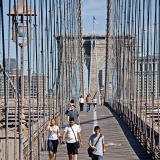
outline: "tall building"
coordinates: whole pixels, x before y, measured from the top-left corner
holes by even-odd
[[[8,72],[12,73],[12,70],[15,69],[16,69],[16,59],[14,58],[8,58],[10,59],[6,58],[5,60],[6,72]]]
[[[143,57],[143,59],[140,57],[138,61],[138,70],[136,75],[138,76],[138,85],[139,97],[142,97],[144,99],[151,97],[152,97],[153,90],[154,88],[154,97],[157,98],[158,96],[158,78],[158,54],[156,54],[155,58],[155,60],[153,55],[150,55],[147,63],[147,57]],[[154,72],[153,66],[155,63],[155,70]],[[154,73],[154,78],[153,75],[153,71]]]
[[[105,83],[105,69],[102,69],[102,84],[104,87]]]
[[[105,69],[103,69],[99,71],[99,86],[100,88],[104,87],[105,83]]]
[[[31,75],[30,86],[30,97],[33,98],[37,98],[37,76],[35,75]],[[38,75],[38,87],[39,97],[42,98],[43,96],[43,83],[44,85],[44,94],[46,91],[46,76],[40,75]],[[26,75],[24,75],[24,98],[28,98],[29,96],[29,91],[28,80],[28,76]],[[2,73],[0,75],[0,98],[4,98],[4,77]],[[14,69],[12,73],[11,73],[9,77],[15,87],[16,87],[16,72]],[[9,98],[15,98],[15,94],[12,88],[13,88],[11,84],[9,84]],[[21,87],[20,80],[21,82],[20,74],[20,70],[19,73],[19,89],[21,93]],[[7,95],[8,93],[7,78],[6,80],[6,83]]]
[[[108,92],[109,98],[114,98],[112,97],[113,95],[113,86],[112,82],[109,82],[108,88]]]
[[[36,75],[32,75],[30,81],[30,97],[33,98],[37,98],[37,77]],[[39,97],[41,97],[42,99],[43,95],[43,85],[44,87],[44,93],[46,93],[46,76],[40,75],[38,75],[38,89]],[[26,99],[29,95],[29,91],[28,80],[28,76],[25,75],[24,78],[24,96]]]
[[[4,94],[5,96],[4,91],[4,77],[2,73],[0,73],[0,98],[4,98]],[[15,95],[11,85],[9,83],[9,98],[14,98]],[[7,91],[6,93],[8,98],[8,85],[7,81],[8,81],[6,78],[6,84],[5,82]],[[15,76],[10,76],[10,78],[14,84],[15,79],[16,81]]]
[[[103,85],[102,84],[102,70],[100,70],[99,73],[99,86],[101,89]]]

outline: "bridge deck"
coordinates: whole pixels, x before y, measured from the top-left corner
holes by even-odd
[[[140,160],[147,160],[151,159],[144,149],[142,148],[138,142],[138,141],[132,134],[122,120],[109,108],[103,106],[99,106],[98,105],[96,114],[94,116],[94,112],[92,111],[89,113],[86,112],[80,113],[82,132],[81,131],[82,134],[84,146],[81,148],[79,150],[78,160],[88,160],[92,159],[88,157],[87,150],[88,146],[87,141],[90,135],[93,131],[93,127],[96,123],[95,118],[93,117],[97,117],[97,122],[98,124],[101,128],[101,132],[104,136],[105,138],[105,142],[107,151],[104,155],[104,160]],[[65,146],[59,146],[57,154],[57,160],[67,160],[67,150]],[[48,153],[46,152],[42,152],[42,160],[46,160],[50,158],[48,158]]]

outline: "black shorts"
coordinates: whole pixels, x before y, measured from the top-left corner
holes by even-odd
[[[98,104],[97,103],[93,103],[94,106]]]
[[[74,154],[72,155],[77,154],[78,154],[77,142],[76,144],[76,142],[74,143],[67,143],[68,156],[70,154]]]
[[[48,149],[46,150],[51,151],[54,153],[58,152],[57,151],[58,144],[58,140],[48,140]]]

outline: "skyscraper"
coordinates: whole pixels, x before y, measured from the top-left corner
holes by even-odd
[[[15,70],[16,66],[16,59],[14,58],[8,58],[10,59],[6,58],[5,60],[6,72],[10,71],[9,72],[11,73],[14,68]]]

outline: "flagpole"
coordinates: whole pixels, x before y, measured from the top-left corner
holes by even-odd
[[[93,35],[94,33],[94,20],[93,22]]]

